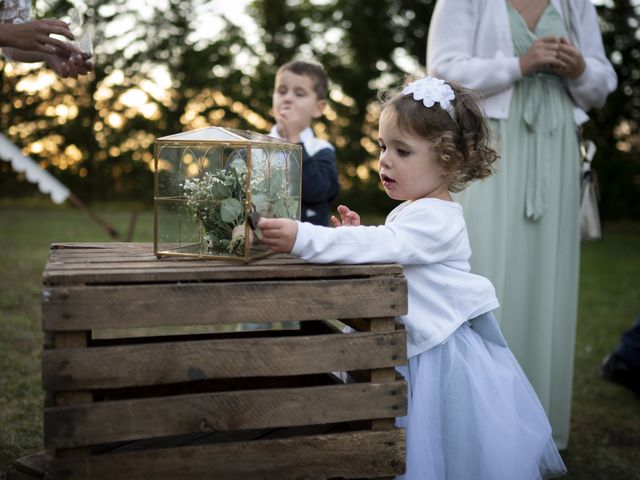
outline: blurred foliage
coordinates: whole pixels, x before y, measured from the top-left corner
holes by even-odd
[[[331,79],[331,96],[326,114],[315,126],[317,134],[336,144],[343,191],[338,201],[364,211],[386,211],[392,204],[381,190],[375,168],[377,152],[376,92],[399,85],[406,75],[423,75],[427,32],[435,0],[371,0],[367,2],[292,0],[253,0],[246,11],[256,24],[235,25],[224,13],[224,3],[201,0],[146,0],[134,3],[123,0],[83,0],[87,17],[96,23],[95,73],[77,80],[53,81],[46,69],[29,69],[0,61],[0,130],[85,200],[141,199],[152,203],[153,140],[157,137],[214,124],[266,132],[271,126],[271,94],[277,66],[295,58],[321,61]],[[596,166],[600,175],[603,213],[607,218],[640,217],[640,50],[637,0],[620,0],[599,6],[605,47],[619,75],[620,87],[585,127],[585,136],[597,142]],[[0,162],[0,195],[13,196],[35,192],[6,163]],[[66,0],[41,0],[36,16],[65,18],[73,4]]]
[[[629,218],[640,219],[640,27],[639,2],[635,0],[616,0],[598,8],[605,49],[615,68],[618,78],[618,88],[608,98],[604,108],[589,112],[591,119],[583,128],[583,137],[592,139],[598,147],[594,163],[598,176],[602,200],[601,207],[601,215],[606,219]]]

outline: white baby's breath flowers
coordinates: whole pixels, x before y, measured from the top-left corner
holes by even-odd
[[[236,232],[235,239],[233,234],[237,227],[244,224],[246,191],[244,171],[239,172],[231,167],[217,172],[205,172],[201,177],[184,180],[183,187],[187,207],[195,219],[202,227],[204,231],[203,237],[206,242],[208,253],[219,254],[227,252],[237,255],[244,255],[244,232],[241,238]]]
[[[246,225],[246,212],[248,197],[252,208],[266,216],[292,218],[298,210],[299,199],[289,197],[286,177],[283,168],[271,168],[268,172],[260,170],[253,171],[250,181],[251,196],[247,196],[247,168],[241,161],[234,161],[225,168],[214,172],[204,172],[200,177],[185,179],[181,185],[188,210],[202,229],[202,238],[208,254],[224,255],[229,253],[240,256],[244,255],[246,243],[250,249],[257,237]]]

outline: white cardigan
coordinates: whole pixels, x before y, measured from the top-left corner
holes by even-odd
[[[430,75],[447,80],[477,91],[484,97],[483,104],[485,113],[489,118],[504,119],[508,118],[510,102],[514,83],[522,77],[518,58],[514,55],[506,0],[438,0],[430,23],[427,51],[427,70]],[[608,94],[617,88],[617,80],[615,71],[605,55],[596,10],[589,0],[568,0],[567,5],[570,11],[572,35],[571,42],[579,48],[586,62],[586,69],[578,79],[568,80],[567,84],[575,104],[574,115],[576,123],[580,124],[589,119],[585,112],[594,107],[602,107]],[[562,0],[550,0],[563,17]]]
[[[427,197],[411,202],[405,202],[394,209],[388,216],[384,226],[366,226],[331,228],[305,223],[298,223],[298,230],[292,253],[312,263],[399,263],[403,265],[408,287],[408,313],[400,316],[396,319],[405,325],[408,339],[408,357],[415,356],[441,343],[465,322],[499,307],[493,286],[488,279],[470,272],[469,260],[471,253],[461,204]]]

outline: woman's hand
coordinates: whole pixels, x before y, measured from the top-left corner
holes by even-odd
[[[536,40],[525,54],[519,58],[520,67],[523,75],[528,75],[544,69],[553,70],[562,66],[561,62],[558,57],[558,53],[561,45],[560,40],[554,36],[548,36]]]
[[[62,41],[51,37],[51,33],[63,36],[73,41],[75,38],[69,29],[69,25],[63,21],[50,19],[41,19],[22,23],[10,24],[8,23],[0,24],[0,46],[13,48],[29,52],[35,52],[43,54],[55,54],[62,55],[70,53],[68,44]]]
[[[339,205],[337,209],[339,214],[341,218],[339,219],[335,216],[331,216],[331,220],[335,227],[348,226],[356,226],[360,225],[360,217],[355,211],[351,211],[348,207],[343,205]]]
[[[72,45],[69,44],[70,54],[62,55],[45,55],[45,61],[49,66],[59,77],[64,78],[70,77],[75,78],[82,75],[85,75],[93,69],[93,64],[83,56],[82,52]]]
[[[579,49],[572,45],[565,37],[559,39],[559,47],[557,52],[558,66],[552,67],[551,70],[558,75],[571,79],[575,79],[581,76],[584,72],[586,68],[586,63]]]
[[[291,219],[271,218],[267,218],[261,217],[257,225],[262,235],[261,240],[271,251],[278,253],[290,253],[293,248],[297,234],[297,223]]]

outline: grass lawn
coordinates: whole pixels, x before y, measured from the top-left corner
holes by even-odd
[[[630,327],[640,312],[640,224],[627,224],[606,225],[604,241],[583,244],[578,331],[575,364],[572,428],[569,450],[562,452],[570,472],[566,478],[578,480],[599,479],[640,480],[640,399],[622,387],[605,382],[599,378],[600,361],[616,344],[622,332]],[[49,245],[54,242],[97,242],[110,241],[102,229],[83,213],[73,208],[53,207],[47,203],[19,206],[14,203],[0,203],[0,472],[4,473],[12,460],[42,448],[41,419],[40,355],[42,340],[40,328],[40,279],[48,254]],[[109,205],[95,210],[123,234],[128,231],[132,208]],[[132,241],[152,242],[152,215],[148,210],[139,214]]]

